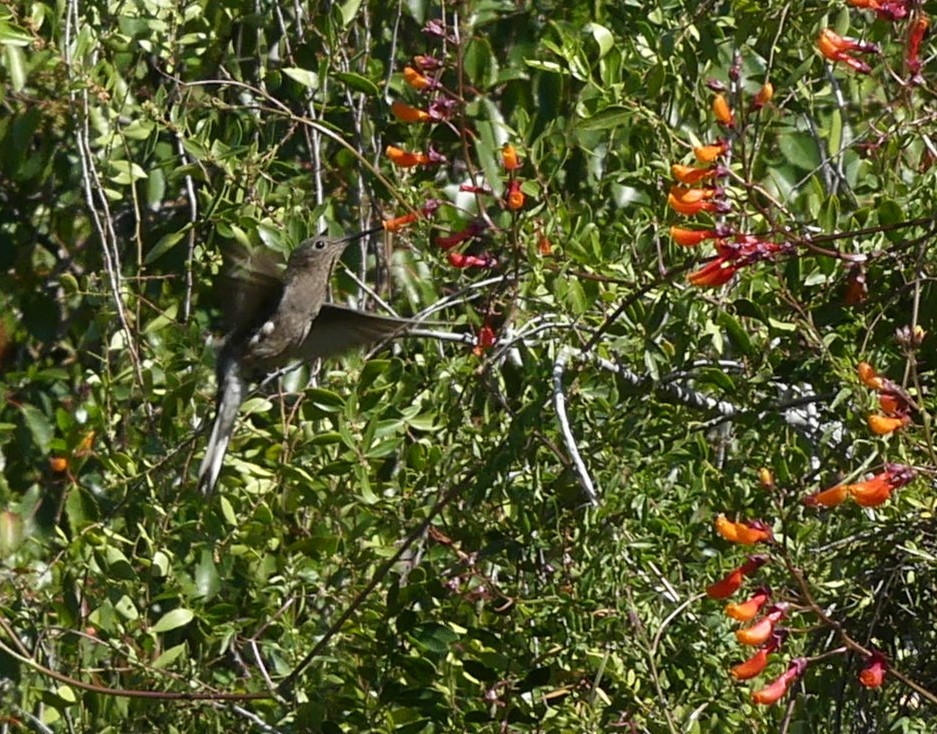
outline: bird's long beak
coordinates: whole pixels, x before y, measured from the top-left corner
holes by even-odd
[[[383,224],[363,231],[351,234],[341,238],[339,241],[348,243],[374,234],[383,230]]]

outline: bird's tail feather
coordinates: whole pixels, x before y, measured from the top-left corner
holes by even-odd
[[[240,405],[243,401],[246,389],[246,383],[241,374],[239,361],[233,358],[221,359],[218,371],[218,397],[216,403],[216,414],[214,423],[204,456],[199,468],[198,477],[198,488],[206,495],[211,493],[218,479]]]

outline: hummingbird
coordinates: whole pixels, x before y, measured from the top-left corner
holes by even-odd
[[[332,357],[348,350],[384,340],[404,333],[412,323],[406,320],[380,316],[325,302],[332,271],[349,243],[382,230],[378,227],[344,237],[317,236],[304,241],[292,252],[284,269],[268,254],[239,255],[222,279],[222,297],[227,333],[218,354],[216,368],[217,389],[215,419],[206,450],[198,471],[198,486],[204,494],[210,493],[218,479],[239,408],[245,397],[249,383],[293,362]]]

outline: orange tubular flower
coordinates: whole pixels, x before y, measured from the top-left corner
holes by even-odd
[[[391,106],[391,110],[394,116],[406,123],[427,122],[433,121],[431,115],[425,111],[411,106],[399,101],[394,101]]]
[[[397,231],[414,222],[419,218],[419,215],[415,213],[409,213],[383,222],[383,227],[385,231],[393,232]]]
[[[728,597],[735,593],[741,585],[744,576],[752,573],[763,565],[767,560],[767,556],[750,556],[745,564],[733,570],[719,581],[709,586],[706,590],[706,595],[713,599],[723,599]]]
[[[419,165],[426,165],[431,162],[430,157],[422,153],[417,153],[407,152],[397,147],[388,145],[385,150],[385,155],[396,165],[402,167],[413,167]]]
[[[873,414],[868,416],[868,424],[871,431],[877,435],[887,435],[902,427],[910,422],[909,416],[905,415],[897,417],[890,417]]]
[[[712,239],[718,236],[717,231],[713,229],[694,230],[677,226],[670,226],[670,235],[675,244],[686,247],[690,247],[695,246],[708,239]]]
[[[887,667],[887,660],[880,652],[873,652],[867,659],[865,665],[859,674],[859,680],[860,684],[867,688],[879,688],[883,683]]]
[[[720,203],[709,200],[699,200],[689,203],[681,201],[672,194],[668,194],[668,204],[672,209],[680,214],[687,216],[692,216],[701,212],[714,212],[723,211],[724,207]]]
[[[891,492],[908,484],[915,476],[914,470],[909,467],[893,464],[888,464],[885,471],[863,482],[847,485],[848,492],[859,505],[865,507],[874,507],[882,504],[890,498]]]
[[[708,164],[713,163],[721,156],[725,155],[728,151],[730,146],[726,140],[721,140],[714,144],[696,147],[692,150],[698,162]]]
[[[403,75],[405,82],[411,87],[417,90],[421,91],[438,86],[434,80],[425,76],[415,69],[409,66],[404,68]]]
[[[752,699],[755,703],[763,705],[770,705],[775,703],[783,697],[787,692],[791,684],[801,676],[806,667],[806,660],[802,658],[798,658],[791,663],[788,670],[768,685],[752,694]]]
[[[771,636],[777,623],[784,615],[784,608],[778,605],[772,607],[772,611],[759,621],[749,627],[736,630],[735,635],[738,641],[742,644],[752,646],[756,646],[764,644]]]
[[[715,520],[716,531],[727,540],[744,545],[752,545],[759,542],[770,540],[773,536],[769,527],[761,520],[737,522],[730,521],[721,514]]]
[[[906,415],[911,408],[904,396],[898,393],[889,391],[882,391],[879,396],[879,404],[883,411],[890,415],[895,415],[899,416]]]
[[[741,603],[729,603],[724,609],[724,613],[731,618],[740,621],[746,622],[754,619],[758,612],[770,597],[768,589],[763,587],[746,601]]]
[[[767,643],[760,648],[747,660],[731,668],[729,672],[738,681],[751,679],[759,674],[766,666],[768,662],[768,655],[777,650],[783,639],[783,635],[779,634],[775,634]]]
[[[712,260],[699,270],[692,273],[688,274],[687,279],[691,285],[699,287],[717,287],[729,282],[739,269],[723,256],[719,256]]]
[[[512,171],[522,167],[516,150],[513,145],[505,144],[502,149],[502,162],[505,170]]]
[[[727,127],[731,128],[735,126],[735,120],[734,115],[724,95],[718,93],[714,98],[712,107],[715,118],[721,124]]]
[[[861,73],[869,73],[872,69],[868,64],[849,55],[849,51],[870,52],[878,52],[878,47],[873,44],[842,37],[837,34],[827,27],[821,33],[817,41],[817,46],[823,56],[831,61],[844,63],[854,70]]]
[[[882,390],[884,386],[884,380],[878,375],[873,367],[868,363],[863,361],[857,364],[857,371],[860,381],[869,388],[876,390]]]
[[[839,485],[829,489],[817,492],[807,496],[803,501],[805,505],[813,507],[820,506],[829,508],[837,506],[846,500],[848,493],[848,485]]]
[[[731,668],[729,672],[738,681],[751,679],[759,674],[767,665],[769,652],[763,646],[745,661]]]
[[[506,191],[505,200],[507,208],[513,211],[517,211],[523,207],[525,201],[525,197],[522,191],[520,182],[516,179],[512,179],[509,183]]]
[[[725,169],[718,166],[704,168],[700,168],[679,164],[673,164],[671,170],[673,177],[683,184],[692,185],[720,175]]]
[[[552,244],[549,238],[545,234],[541,234],[538,236],[537,243],[538,251],[541,256],[548,256],[552,254]]]
[[[920,15],[909,32],[906,57],[907,68],[911,75],[911,81],[914,83],[923,83],[923,79],[920,73],[922,67],[922,63],[919,58],[920,46],[926,32],[929,26],[929,21],[925,16]]]
[[[760,89],[752,103],[752,109],[758,110],[768,104],[773,97],[774,89],[772,82],[765,82],[763,86]]]

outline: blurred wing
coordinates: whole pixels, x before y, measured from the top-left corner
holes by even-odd
[[[264,322],[276,308],[283,293],[283,262],[269,251],[257,250],[250,251],[240,246],[228,252],[225,258],[225,265],[218,282],[220,304],[227,332],[249,332]]]
[[[314,320],[309,333],[298,349],[298,355],[303,361],[334,356],[355,348],[359,348],[401,335],[415,325],[407,320],[375,315],[332,304],[324,304]]]

